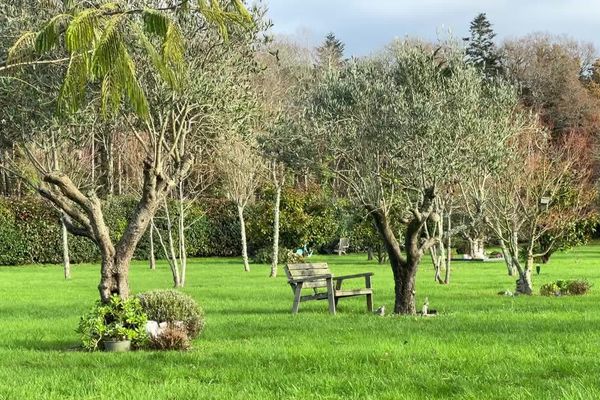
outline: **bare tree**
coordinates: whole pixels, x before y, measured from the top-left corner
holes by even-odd
[[[594,212],[592,205],[596,194],[592,181],[590,164],[582,161],[581,155],[588,151],[586,142],[574,134],[566,136],[557,143],[551,141],[548,132],[540,128],[538,123],[534,123],[521,134],[512,145],[513,156],[502,173],[494,176],[485,210],[487,224],[504,246],[512,264],[518,273],[516,289],[519,293],[532,294],[533,287],[531,277],[534,260],[548,253],[563,236],[569,233],[568,226],[574,222],[589,218]],[[540,239],[548,233],[552,240],[543,243]],[[522,264],[521,255],[526,261]]]
[[[244,215],[244,210],[253,197],[260,182],[261,175],[264,168],[264,163],[257,151],[255,147],[246,140],[236,135],[232,135],[221,140],[218,156],[217,164],[222,176],[223,186],[226,196],[230,200],[236,205],[240,224],[240,230],[243,262],[245,272],[250,270],[248,257],[246,233]]]

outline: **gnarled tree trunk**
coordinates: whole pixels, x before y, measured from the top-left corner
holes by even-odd
[[[403,253],[384,212],[368,206],[368,210],[374,221],[380,235],[383,240],[387,250],[394,279],[394,290],[395,296],[394,313],[412,315],[416,314],[415,297],[415,281],[417,269],[423,255],[423,251],[425,247],[420,245],[420,237],[424,222],[423,217],[419,218],[415,217],[408,223],[404,246],[406,253],[406,257]]]
[[[93,191],[85,196],[66,175],[56,172],[44,173],[43,182],[38,189],[41,195],[50,201],[64,213],[65,226],[72,234],[85,237],[93,241],[100,251],[102,259],[101,266],[101,278],[98,287],[101,300],[107,302],[114,294],[126,299],[129,294],[128,275],[130,262],[139,241],[146,230],[160,203],[175,185],[188,171],[192,163],[192,158],[186,158],[171,180],[165,176],[152,160],[148,159],[144,161],[144,181],[141,198],[133,212],[125,231],[116,245],[112,241],[109,230],[105,222],[100,201]]]

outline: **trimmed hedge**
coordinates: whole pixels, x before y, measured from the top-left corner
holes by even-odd
[[[62,261],[62,241],[58,213],[49,203],[37,197],[21,198],[0,198],[0,265],[17,265],[37,263],[58,263]],[[343,236],[348,236],[353,218],[349,207],[343,202],[335,201],[318,187],[307,190],[288,189],[282,194],[280,239],[282,248],[294,249],[305,244],[317,250]],[[203,199],[188,208],[186,224],[189,228],[186,232],[187,254],[192,257],[205,256],[239,256],[241,251],[239,225],[236,207],[229,201],[222,199]],[[272,235],[274,191],[266,190],[257,195],[257,200],[246,208],[246,216],[248,244],[251,255],[263,249],[271,247]],[[122,234],[137,201],[133,197],[114,197],[105,203],[103,209],[111,234],[116,241]],[[70,260],[74,263],[99,261],[100,255],[94,245],[87,239],[69,235]],[[147,232],[137,247],[134,258],[147,260],[149,253],[149,237]],[[154,222],[161,231],[167,227],[160,209]],[[155,250],[157,259],[163,257],[163,251],[155,234]],[[169,204],[171,218],[177,218],[176,203]]]

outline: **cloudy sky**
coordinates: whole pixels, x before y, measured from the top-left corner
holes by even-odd
[[[446,37],[449,30],[459,39],[467,34],[469,23],[478,12],[486,12],[500,39],[538,31],[568,35],[579,40],[592,42],[600,49],[600,0],[324,0],[265,0],[269,8],[269,14],[275,25],[274,32],[294,36],[297,40],[313,45],[320,42],[328,32],[333,31],[346,45],[347,55],[365,55],[398,37],[415,36],[434,39],[440,35]]]

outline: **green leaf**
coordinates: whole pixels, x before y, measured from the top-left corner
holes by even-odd
[[[53,17],[44,27],[37,35],[35,41],[35,48],[37,53],[44,53],[49,51],[57,45],[59,40],[59,34],[61,29],[71,16],[67,14],[60,14]]]
[[[88,8],[76,15],[69,25],[69,26],[66,32],[66,41],[67,47],[70,52],[84,51],[93,49],[96,39],[96,32],[98,28],[98,21],[99,17],[104,11],[99,8]]]
[[[172,23],[168,17],[158,11],[151,9],[145,9],[142,15],[144,26],[145,31],[151,34],[154,34],[164,38],[166,37],[168,28]]]
[[[77,110],[82,101],[85,94],[85,90],[87,79],[88,78],[85,58],[77,53],[72,53],[67,71],[59,94],[58,103],[59,111],[73,112]]]
[[[37,33],[29,31],[24,33],[19,37],[15,43],[8,51],[8,60],[12,62],[13,61],[20,59],[29,54],[33,51],[35,42],[36,34]]]

